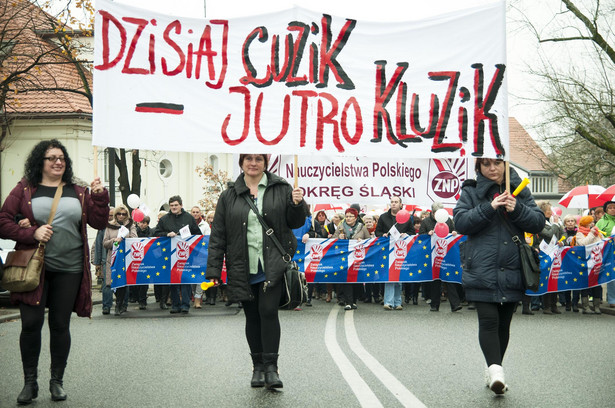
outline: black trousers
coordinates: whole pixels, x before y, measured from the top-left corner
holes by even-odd
[[[366,283],[365,286],[365,295],[366,299],[371,299],[373,297],[375,301],[377,299],[381,299],[383,296],[383,288],[384,284],[380,283]]]
[[[136,285],[131,288],[131,291],[137,292],[135,298],[138,302],[140,304],[146,304],[147,302],[147,296],[148,286],[150,285]]]
[[[154,288],[154,292],[158,302],[165,302],[165,304],[168,297],[169,297],[170,291],[170,285],[155,285]]]
[[[488,366],[493,364],[502,365],[503,358],[506,351],[509,340],[510,326],[515,307],[517,303],[495,303],[475,302],[477,312],[479,327],[478,337],[480,346]]]
[[[70,327],[70,319],[82,278],[82,273],[69,273],[55,272],[46,270],[43,291],[40,305],[31,305],[20,303],[20,310],[22,329],[20,336],[20,348],[23,368],[32,368],[37,367],[41,348],[41,333],[45,317],[45,306],[49,307],[48,322],[50,334],[50,345],[51,367],[62,368],[66,366],[71,344]]]
[[[281,333],[278,312],[282,291],[282,283],[279,283],[273,287],[268,286],[266,291],[263,291],[264,282],[256,284],[250,286],[255,300],[242,302],[244,313],[246,317],[245,333],[251,353],[278,353]]]
[[[418,298],[419,289],[420,287],[420,283],[412,283],[407,282],[403,283],[403,288],[406,302],[407,301],[411,299]]]
[[[460,292],[462,289],[462,285],[453,283],[442,282],[438,279],[431,282],[431,306],[439,307],[441,302],[441,297],[442,285],[446,285],[448,298],[451,309],[452,310],[459,306],[461,303],[460,296]]]
[[[339,291],[341,291],[341,296],[338,292],[338,300],[340,295],[341,298],[346,305],[356,304],[358,299],[363,293],[363,284],[359,283],[348,283],[344,284],[338,284]]]

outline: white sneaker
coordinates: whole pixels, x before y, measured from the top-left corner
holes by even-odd
[[[496,364],[492,364],[492,365],[488,367],[488,372],[490,381],[489,384],[489,388],[497,395],[503,395],[507,391],[507,387],[505,381],[504,372],[502,366]]]

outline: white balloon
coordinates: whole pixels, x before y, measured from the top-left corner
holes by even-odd
[[[449,216],[448,211],[444,209],[440,209],[435,212],[434,216],[437,222],[444,223],[448,220]]]
[[[139,207],[141,200],[139,196],[135,194],[130,194],[127,198],[127,203],[130,207],[134,209]]]

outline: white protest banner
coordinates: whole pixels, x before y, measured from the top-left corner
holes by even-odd
[[[246,18],[208,20],[169,16],[104,0],[97,0],[95,31],[93,145],[158,150],[231,153],[258,152],[281,154],[424,158],[506,157],[508,134],[505,40],[505,0],[496,0],[492,3],[418,21],[377,23],[355,20],[299,8]]]
[[[298,185],[304,190],[304,197],[309,204],[358,203],[366,205],[383,205],[388,203],[391,196],[400,196],[403,203],[429,207],[435,201],[441,202],[447,207],[454,207],[460,195],[463,181],[474,176],[474,172],[468,166],[473,165],[473,161],[462,159],[412,159],[412,160],[357,157],[325,156],[299,156],[297,169],[298,177]],[[292,183],[294,175],[294,157],[283,155],[269,158],[274,165],[270,170]]]

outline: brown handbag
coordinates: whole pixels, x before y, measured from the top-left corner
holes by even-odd
[[[38,248],[14,250],[7,255],[6,262],[4,266],[4,273],[2,277],[1,284],[3,288],[12,292],[27,292],[36,289],[40,283],[40,276],[44,263],[45,244],[40,242]],[[56,190],[47,224],[51,225],[62,193],[63,186],[61,183]]]

